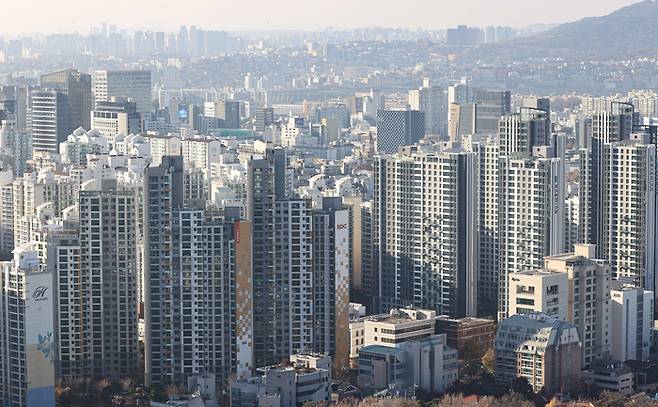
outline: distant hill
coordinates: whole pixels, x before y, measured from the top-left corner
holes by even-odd
[[[646,53],[654,54],[658,49],[658,3],[654,0],[646,0],[623,8],[605,16],[585,18],[574,22],[559,25],[542,33],[513,40],[482,51],[486,54],[500,53],[505,56],[511,51],[518,52],[519,56],[564,55],[584,55],[611,56],[636,55]]]
[[[529,39],[528,40],[549,48],[568,49],[583,51],[607,52],[612,51],[637,51],[653,49],[658,49],[658,3],[654,0],[646,0],[618,10],[606,16],[586,18],[572,23],[563,24]]]

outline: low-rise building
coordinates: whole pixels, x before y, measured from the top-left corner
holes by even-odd
[[[358,356],[358,384],[365,392],[370,393],[388,389],[397,394],[402,395],[415,388],[431,393],[441,393],[448,389],[458,377],[458,356],[457,351],[447,346],[447,336],[443,334],[423,338],[418,340],[409,340],[395,346],[369,345],[360,350]]]
[[[464,357],[467,348],[481,349],[484,353],[493,343],[495,335],[495,329],[493,320],[478,318],[468,318],[453,319],[443,316],[436,318],[436,325],[435,332],[438,334],[447,334],[447,344],[452,348],[456,349],[460,357]]]
[[[584,371],[583,380],[589,384],[594,384],[601,389],[620,393],[626,396],[633,394],[633,372],[628,366],[621,362],[602,359],[594,359],[590,364],[589,368]]]
[[[293,407],[300,406],[307,402],[327,401],[331,400],[331,358],[327,356],[308,354],[300,354],[291,356],[289,365],[285,364],[266,367],[258,369],[260,376],[236,381],[231,384],[230,393],[232,407]]]
[[[579,382],[582,363],[582,355],[581,344],[576,327],[572,324],[540,313],[531,313],[526,315],[513,315],[499,323],[495,344],[495,379],[499,384],[510,385],[514,379],[521,377],[526,378],[535,392],[543,391],[549,395],[559,391],[567,391],[574,385]]]
[[[373,345],[388,346],[393,347],[406,341],[416,340],[435,335],[436,311],[411,309],[394,309],[389,313],[357,319],[350,322],[350,358],[356,358],[360,349],[366,346]]]
[[[534,312],[541,312],[551,317],[563,320],[567,320],[568,284],[568,279],[566,273],[540,269],[540,270],[518,272],[509,274],[509,286],[508,315],[523,314],[528,314]]]

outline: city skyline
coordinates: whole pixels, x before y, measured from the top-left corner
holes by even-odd
[[[559,24],[577,20],[587,17],[605,15],[615,10],[639,2],[634,0],[620,0],[582,1],[575,4],[566,0],[555,0],[551,7],[536,14],[535,4],[517,0],[503,1],[465,0],[455,6],[436,4],[430,0],[412,0],[404,9],[388,10],[372,13],[380,6],[376,0],[368,0],[356,3],[349,3],[344,0],[332,3],[320,3],[311,8],[303,0],[286,0],[275,2],[255,2],[243,4],[240,8],[232,8],[226,1],[192,0],[175,11],[153,13],[158,4],[152,0],[133,2],[126,0],[118,0],[100,16],[81,6],[85,4],[79,0],[66,0],[67,7],[44,0],[35,0],[28,2],[14,2],[4,5],[4,11],[18,18],[8,19],[0,29],[0,35],[12,36],[33,33],[45,33],[52,32],[65,33],[78,32],[85,33],[99,27],[104,22],[124,28],[133,29],[175,31],[181,25],[196,25],[203,28],[231,31],[252,31],[321,30],[327,28],[347,29],[373,26],[418,29],[442,29],[461,24],[476,26],[511,26],[521,28],[539,24]],[[218,13],[207,13],[211,7]],[[123,13],[127,9],[132,9],[132,13]],[[342,7],[344,13],[336,13]]]

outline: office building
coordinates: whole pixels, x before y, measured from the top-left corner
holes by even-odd
[[[40,85],[43,90],[52,90],[60,92],[66,95],[66,114],[68,122],[68,126],[66,134],[68,134],[78,127],[82,127],[86,129],[90,129],[90,113],[92,109],[92,103],[93,99],[91,85],[91,76],[73,69],[59,71],[45,74],[40,76]]]
[[[474,349],[478,351],[488,349],[492,346],[495,335],[495,325],[493,319],[469,318],[471,317],[454,319],[443,316],[436,317],[435,330],[436,334],[446,334],[448,347],[449,346],[457,351],[461,358],[468,357],[467,352]]]
[[[99,102],[107,102],[112,101],[112,98],[124,99],[135,103],[136,111],[143,116],[147,115],[152,111],[151,78],[151,72],[147,70],[142,71],[138,70],[99,70],[94,72],[94,96],[96,103],[95,110],[99,110]]]
[[[410,152],[393,156],[382,156],[374,161],[374,192],[372,224],[375,270],[379,270],[378,309],[382,311],[411,304],[457,318],[475,315],[477,307],[476,285],[478,261],[476,228],[477,212],[477,199],[475,183],[476,158],[474,153],[467,152],[457,146],[452,146],[439,153]]]
[[[429,79],[424,78],[422,87],[409,91],[409,104],[412,110],[420,111],[424,113],[425,123],[425,134],[428,135],[438,136],[446,134],[447,124],[445,120],[446,116],[445,113],[447,109],[447,96],[443,87],[432,86]]]
[[[255,111],[255,130],[259,132],[264,132],[266,128],[267,128],[274,123],[274,112],[272,107],[258,107]]]
[[[448,137],[450,141],[461,141],[463,136],[473,135],[477,133],[477,105],[474,103],[463,103],[465,104],[450,103],[449,110]]]
[[[350,348],[350,358],[355,359],[362,348],[372,345],[390,347],[395,347],[400,343],[407,341],[419,340],[434,335],[436,323],[436,312],[432,310],[405,308],[391,310],[387,313],[359,318],[349,322]]]
[[[451,135],[455,140],[466,134],[493,135],[498,131],[498,122],[501,117],[511,113],[511,92],[498,90],[484,89],[470,85],[465,79],[460,82],[448,87],[448,104],[450,108],[448,112],[448,127],[453,130]],[[459,126],[455,124],[454,120],[460,120]],[[463,107],[452,107],[453,103]],[[454,129],[462,129],[457,131]]]
[[[502,156],[500,160],[499,219],[506,219],[498,225],[500,243],[499,296],[498,300],[499,320],[505,318],[508,308],[508,300],[510,296],[508,290],[509,274],[540,269],[543,265],[544,257],[550,255],[564,253],[564,169],[560,158],[551,158],[550,148],[537,149],[535,156],[530,158],[516,155],[510,157]]]
[[[415,389],[430,393],[444,393],[458,377],[458,352],[447,345],[447,339],[445,334],[428,336],[420,339],[403,341],[393,346],[369,345],[360,350],[358,356],[358,372],[357,381],[360,388],[368,392],[388,390],[395,394],[407,394]]]
[[[400,147],[413,145],[420,141],[425,135],[425,120],[424,113],[417,111],[410,111],[379,110],[377,113],[377,150],[381,153],[393,154],[397,152]]]
[[[55,321],[56,291],[52,273],[40,263],[36,252],[28,244],[17,247],[13,254],[13,260],[0,263],[0,269],[2,282],[0,292],[0,328],[3,334],[0,343],[0,381],[2,385],[0,392],[0,402],[6,407],[55,407],[55,370],[56,344]]]
[[[582,364],[581,347],[579,336],[575,326],[567,322],[552,318],[540,313],[532,313],[525,315],[514,315],[501,321],[498,326],[495,342],[495,378],[497,383],[508,386],[517,378],[525,378],[536,393],[542,391],[549,395],[554,393],[568,391],[579,383]]]
[[[33,150],[56,153],[59,143],[65,140],[66,136],[74,130],[69,114],[68,96],[60,91],[52,90],[33,90],[30,94],[30,118]]]
[[[215,118],[219,119],[219,127],[229,129],[241,129],[240,112],[240,101],[217,101],[215,102],[206,102],[204,105],[203,116]]]
[[[138,134],[142,132],[142,119],[141,115],[137,110],[135,102],[123,101],[119,101],[115,98],[109,101],[97,101],[95,109],[91,113],[91,129],[98,131],[112,143],[115,136],[120,134],[126,136],[133,134]]]

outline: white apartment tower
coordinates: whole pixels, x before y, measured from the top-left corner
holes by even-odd
[[[451,145],[439,153],[413,152],[391,156],[383,156],[375,161],[375,189],[373,211],[373,236],[374,258],[379,267],[379,307],[382,312],[392,308],[411,304],[455,317],[474,316],[477,308],[477,287],[476,283],[478,263],[476,223],[477,219],[476,160],[475,154]]]
[[[0,278],[2,282],[0,290],[0,329],[2,333],[0,344],[0,404],[9,407],[55,407],[55,366],[56,348],[55,317],[56,295],[53,274],[40,264],[37,253],[31,249],[30,243],[14,249],[13,260],[0,263]]]
[[[49,237],[48,246],[48,264],[57,274],[58,298],[67,305],[59,308],[59,347],[58,351],[60,375],[65,381],[91,377],[99,378],[108,377],[115,380],[131,376],[137,371],[139,358],[137,323],[138,294],[137,289],[138,272],[137,253],[138,220],[135,202],[136,195],[133,189],[124,189],[115,179],[85,182],[80,192],[79,211],[79,230],[62,231]],[[84,332],[84,336],[78,336],[77,332]]]
[[[535,157],[530,157],[513,155],[501,157],[500,168],[500,180],[499,219],[505,219],[500,224],[499,232],[500,242],[499,297],[498,301],[499,319],[504,319],[507,315],[509,294],[508,290],[509,274],[541,269],[545,256],[564,253],[564,169],[560,158],[550,158],[550,148],[535,148]]]
[[[656,221],[656,145],[647,144],[648,140],[630,140],[602,145],[604,158],[603,173],[601,226],[603,231],[601,238],[602,252],[604,258],[609,259],[613,278],[631,278],[637,286],[651,291],[655,291],[656,259],[656,234],[658,233]]]

